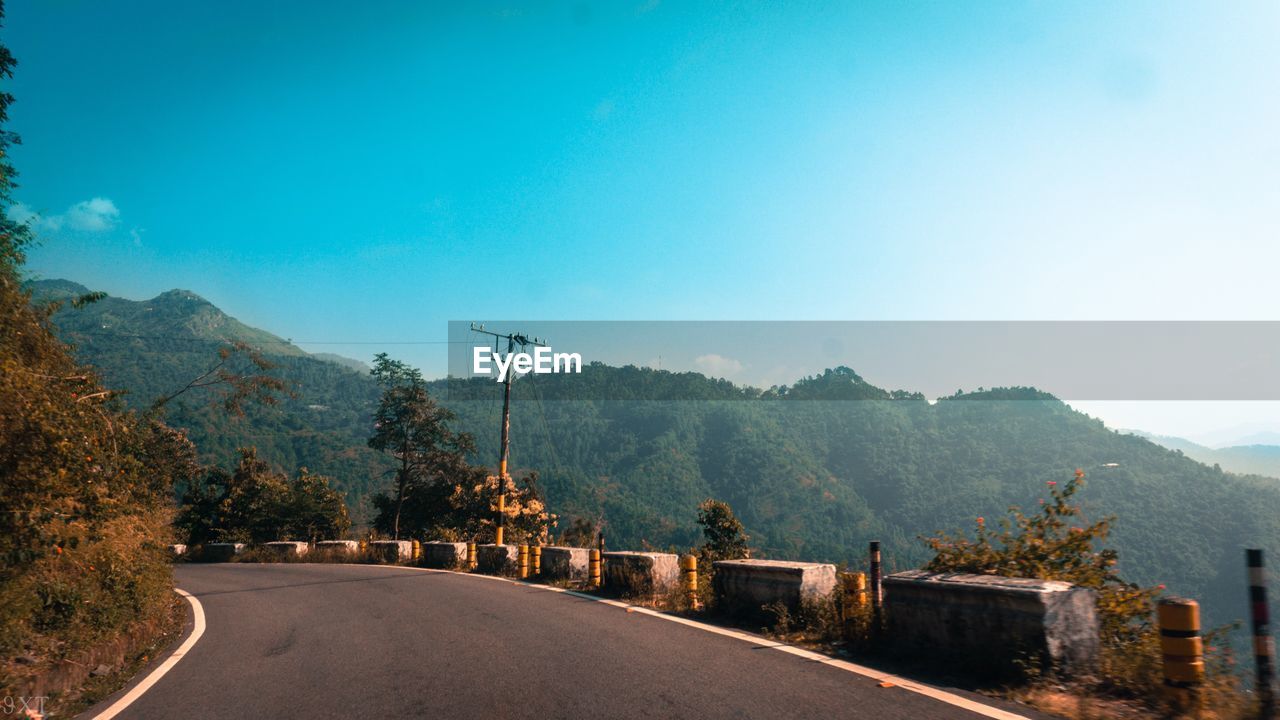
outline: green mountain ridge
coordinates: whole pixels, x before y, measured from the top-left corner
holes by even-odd
[[[973,526],[977,516],[994,523],[1011,504],[1034,510],[1050,481],[1065,481],[1077,467],[1086,470],[1089,485],[1082,495],[1088,517],[1117,516],[1113,538],[1127,576],[1202,600],[1210,623],[1244,617],[1243,546],[1276,548],[1280,539],[1280,487],[1273,479],[1226,473],[1132,434],[1118,433],[1035,388],[1000,388],[956,395],[930,403],[917,393],[879,389],[847,368],[836,368],[776,390],[762,391],[695,374],[589,364],[580,375],[529,376],[513,384],[511,463],[515,469],[537,469],[552,512],[602,520],[612,547],[687,547],[697,542],[696,505],[709,496],[731,502],[762,556],[862,564],[867,540],[882,539],[890,568],[906,569],[928,559],[918,535]],[[201,397],[183,397],[168,411],[171,423],[188,429],[204,461],[229,464],[238,445],[256,445],[262,458],[290,470],[300,465],[333,476],[359,518],[369,494],[386,488],[389,462],[365,446],[377,390],[368,376],[309,355],[273,354],[278,336],[255,330],[298,395],[272,407],[249,407],[244,418],[227,418]],[[244,333],[197,296],[177,291],[143,303],[108,298],[76,310],[64,305],[53,320],[83,360],[98,367],[110,386],[129,388],[126,401],[138,407],[203,371],[215,356],[222,328]],[[496,460],[502,387],[490,380],[433,381],[430,391],[458,415],[455,427],[475,434],[481,463]]]

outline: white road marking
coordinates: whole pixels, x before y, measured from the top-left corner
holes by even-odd
[[[1031,720],[1025,716],[1007,711],[937,688],[919,683],[867,667],[783,643],[771,641],[756,635],[708,624],[615,600],[548,585],[526,582],[498,576],[438,569],[388,565],[372,565],[377,567],[451,574],[495,580],[523,587],[562,593],[624,609],[630,613],[639,613],[716,634],[748,642],[759,647],[774,649],[881,682],[891,682],[894,687],[925,696],[995,720]]]
[[[196,643],[204,633],[206,626],[205,618],[202,606],[196,597],[179,588],[175,588],[176,592],[186,599],[193,609],[194,623],[192,632],[183,643],[146,677],[110,706],[97,715],[91,720],[109,720],[117,715],[139,698],[179,662]]]

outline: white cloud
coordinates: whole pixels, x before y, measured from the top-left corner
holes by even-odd
[[[63,216],[67,224],[74,229],[90,232],[99,232],[112,229],[118,220],[120,215],[119,210],[110,199],[98,197],[90,200],[77,203],[69,208]]]
[[[41,215],[23,203],[14,203],[8,210],[7,214],[10,219],[22,223],[30,223],[35,230],[59,231],[65,227],[73,230],[92,233],[109,231],[115,227],[120,217],[120,211],[111,199],[99,197],[72,204],[64,213],[53,215]]]
[[[737,360],[712,353],[697,357],[694,362],[695,366],[704,374],[711,377],[728,378],[739,373],[743,370],[743,364]]]

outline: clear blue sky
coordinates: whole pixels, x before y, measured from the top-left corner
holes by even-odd
[[[1280,255],[1280,4],[1129,2],[746,3],[658,2],[479,4],[270,2],[98,2],[11,0],[3,36],[19,60],[11,125],[25,140],[13,155],[22,175],[18,197],[45,242],[29,263],[39,277],[65,277],[124,297],[145,298],[174,287],[194,290],[245,322],[300,340],[385,342],[443,339],[449,319],[1278,319]],[[444,369],[441,348],[406,345],[396,353],[432,372]],[[308,345],[364,358],[381,347]]]

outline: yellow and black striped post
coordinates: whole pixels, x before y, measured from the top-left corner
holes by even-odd
[[[866,606],[868,601],[867,592],[867,575],[863,573],[850,573],[846,572],[840,574],[845,599],[843,609],[843,619],[848,620],[854,616],[856,610]]]
[[[680,559],[680,565],[682,585],[685,594],[691,608],[697,610],[699,605],[698,596],[698,582],[697,559],[694,555],[682,555]]]
[[[882,586],[881,545],[880,541],[871,541],[869,548],[869,562],[870,598],[873,616],[876,627],[880,627],[882,612]]]
[[[527,579],[529,575],[530,549],[527,544],[521,544],[518,548],[518,575],[519,579]]]
[[[362,554],[366,553],[368,549],[368,540],[362,538],[359,542],[359,552]]]
[[[415,562],[421,558],[422,550],[421,544],[419,540],[416,539],[412,541],[412,558]]]
[[[589,557],[589,586],[593,588],[597,588],[601,587],[601,553],[599,549],[591,549]]]
[[[1259,717],[1263,720],[1272,720],[1275,716],[1275,701],[1273,685],[1274,661],[1274,644],[1269,625],[1269,608],[1267,600],[1266,581],[1263,553],[1262,549],[1246,549],[1246,555],[1249,578],[1249,595],[1254,651],[1256,666],[1256,690],[1258,695],[1260,708]]]
[[[531,577],[541,576],[541,546],[530,546],[530,573]]]
[[[499,492],[497,500],[497,512],[495,534],[495,545],[500,545],[504,544],[504,535],[505,513],[506,509],[505,502],[505,492]],[[498,482],[502,482],[501,476]]]
[[[1204,676],[1203,641],[1200,635],[1200,615],[1198,603],[1193,600],[1172,597],[1161,599],[1157,606],[1157,619],[1160,632],[1166,695],[1183,711],[1198,707],[1200,700],[1200,692]]]
[[[477,559],[476,542],[468,542],[466,545],[466,564],[468,570],[474,570],[477,566]]]
[[[865,573],[850,573],[846,572],[839,574],[843,589],[843,600],[841,612],[846,637],[852,638],[858,633],[858,626],[856,619],[861,611],[867,604],[867,577]]]

